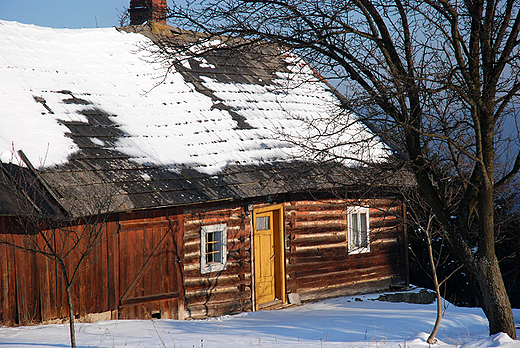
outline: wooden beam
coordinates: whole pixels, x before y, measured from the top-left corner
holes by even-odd
[[[129,298],[127,299],[122,299],[120,304],[120,308],[122,307],[151,302],[171,299],[180,297],[180,292],[176,291],[174,292],[166,293],[153,295],[149,295],[145,296]]]

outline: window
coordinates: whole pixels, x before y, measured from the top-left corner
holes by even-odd
[[[369,209],[365,207],[349,207],[347,226],[348,234],[348,249],[349,253],[361,253],[370,252],[369,229]]]
[[[201,273],[207,273],[224,270],[226,268],[227,256],[227,224],[217,224],[215,225],[203,226],[201,229]]]
[[[260,231],[261,230],[269,230],[270,228],[270,216],[263,216],[261,217],[257,217],[256,220],[256,230]]]

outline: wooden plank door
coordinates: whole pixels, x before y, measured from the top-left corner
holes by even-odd
[[[283,222],[283,205],[279,204],[256,209],[253,211],[254,275],[255,303],[255,308],[260,309],[278,305],[286,302],[285,277],[285,248]]]
[[[177,319],[182,302],[182,283],[179,252],[180,246],[178,242],[180,238],[177,219],[167,219],[158,211],[154,217],[154,212],[142,212],[132,213],[121,225],[119,236],[119,319],[136,319],[163,318]]]
[[[256,304],[260,305],[275,300],[275,257],[274,240],[273,217],[273,211],[256,214],[255,219],[254,249],[255,255]]]

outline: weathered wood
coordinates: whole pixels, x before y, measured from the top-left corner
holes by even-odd
[[[240,224],[241,217],[237,214],[233,214],[224,212],[212,212],[212,214],[200,214],[188,216],[184,215],[184,224],[187,231],[189,231],[202,225],[209,224],[217,224],[223,221],[227,222],[231,226],[236,226]]]
[[[307,247],[314,246],[318,247],[322,245],[326,245],[342,243],[346,243],[346,236],[345,232],[332,232],[328,235],[323,235],[318,237],[310,238],[296,238],[291,241],[291,246],[298,247]]]
[[[378,204],[377,207],[372,207],[370,210],[370,214],[375,218],[377,218],[385,216],[400,219],[402,218],[402,209],[400,201],[396,201],[394,202],[390,202],[392,203],[387,205],[383,204]],[[380,202],[380,199],[375,202]]]
[[[312,235],[317,233],[336,232],[344,232],[346,229],[346,219],[344,223],[334,223],[322,224],[311,226],[307,225],[303,226],[299,226],[291,228],[286,228],[286,234],[293,235],[299,235],[308,234]]]
[[[354,201],[294,202],[290,205],[286,205],[285,215],[286,251],[286,283],[289,291],[305,291],[316,290],[315,296],[327,296],[331,292],[323,288],[334,288],[356,284],[361,287],[368,283],[387,284],[386,280],[380,283],[381,278],[403,277],[404,273],[404,262],[401,250],[406,247],[400,242],[399,238],[402,234],[402,221],[397,217],[401,212],[401,206],[399,201],[378,199],[370,201]],[[369,221],[371,246],[370,252],[359,254],[349,254],[347,246],[347,216],[350,205],[368,204],[375,208],[371,208],[369,212],[370,222]]]
[[[132,222],[124,221],[120,223],[121,229],[121,231],[136,230],[148,229],[155,228],[167,227],[169,226],[171,222],[167,220],[160,220],[156,221],[152,221]]]
[[[362,258],[360,262],[351,259],[351,262],[347,261],[331,262],[326,263],[322,262],[316,263],[307,263],[291,264],[287,265],[287,273],[290,274],[294,272],[298,278],[303,278],[311,276],[322,276],[331,273],[354,270],[368,270],[372,268],[380,266],[384,267],[387,265],[394,264],[400,256],[396,254],[380,254],[369,259],[367,258]]]
[[[306,301],[313,300],[317,298],[327,298],[341,296],[349,296],[357,294],[376,292],[380,290],[389,288],[392,283],[391,277],[389,277],[379,279],[360,282],[354,282],[323,288],[308,290],[299,290],[298,292],[302,301]]]
[[[404,249],[404,246],[402,242],[400,242],[398,238],[393,238],[382,241],[384,240],[379,240],[373,243],[372,242],[371,249],[372,251],[381,253],[383,252],[388,254],[393,253],[397,254],[401,254],[403,249]]]
[[[392,228],[396,228],[402,224],[398,219],[392,218],[387,218],[383,219],[370,219],[371,229],[385,228],[388,229]]]
[[[88,265],[72,289],[78,315],[111,310],[118,314],[119,318],[148,318],[157,313],[163,318],[174,318],[183,307],[189,317],[203,317],[252,310],[251,217],[245,215],[243,205],[229,203],[220,206],[216,203],[190,208],[158,209],[116,215],[105,227],[106,240],[96,248],[87,260]],[[299,292],[304,300],[323,298],[335,294],[355,293],[368,289],[379,289],[390,284],[392,279],[405,278],[406,269],[404,227],[399,216],[403,208],[393,200],[375,200],[362,201],[325,200],[321,201],[296,201],[285,204],[285,229],[286,287],[289,292]],[[0,309],[2,323],[23,323],[67,316],[67,310],[61,273],[55,264],[38,256],[30,256],[1,246],[0,251],[7,256],[0,257],[0,298],[2,302]],[[200,271],[200,226],[225,222],[228,228],[227,253],[228,264],[225,270],[202,275]],[[371,252],[360,254],[349,254],[347,246],[347,215],[350,204],[369,204],[377,208],[370,208]],[[27,302],[35,296],[40,300],[32,303]],[[5,297],[15,306],[6,305]],[[31,279],[30,275],[36,273],[39,277]]]
[[[131,232],[121,237],[124,232],[116,233],[120,229],[118,219],[111,219],[104,228],[105,240],[95,248],[85,261],[79,277],[73,285],[72,291],[75,314],[81,316],[90,313],[117,309],[121,295],[120,284],[127,284],[137,275],[134,266],[135,261],[141,259],[138,263],[143,264],[143,245],[147,245],[150,235],[158,235],[165,234],[166,226],[178,225],[175,211],[173,215],[175,221],[173,225],[162,212],[146,213],[140,212],[133,214],[122,214],[123,218],[137,218],[125,227],[131,227]],[[20,324],[68,316],[63,279],[60,269],[52,261],[40,255],[29,254],[2,246],[7,252],[0,256],[0,265],[2,272],[0,276],[1,299],[2,303],[0,317],[2,323]],[[176,263],[172,253],[165,252],[159,256],[164,256],[163,265],[155,266],[151,276],[146,277],[145,285],[134,292],[145,296],[152,295],[155,290],[160,290],[166,293],[174,286],[178,286],[179,267],[173,267]],[[68,260],[67,271],[71,274],[72,270],[71,266],[79,256],[73,252]],[[163,304],[156,308],[167,308],[170,314],[175,306]],[[13,299],[7,301],[5,298],[10,297],[11,288],[16,290]],[[144,312],[140,309],[132,309],[128,315]],[[167,247],[171,249],[175,248],[171,240]],[[140,230],[136,229],[147,225],[153,227]],[[15,236],[20,242],[23,235]],[[55,243],[62,243],[59,239]]]
[[[247,300],[251,298],[251,289],[247,288],[241,291],[236,286],[231,288],[210,289],[203,291],[198,291],[193,293],[189,292],[186,293],[186,298],[190,305],[191,306],[202,304],[210,304],[224,303],[230,302],[230,299],[243,301]]]
[[[16,270],[14,266],[15,258],[14,249],[6,246],[0,246],[0,250],[2,257],[0,259],[0,271],[1,269],[0,277],[1,291],[0,298],[2,302],[2,310],[1,315],[2,323],[9,325],[13,325],[17,323],[16,301],[15,282],[15,274]],[[2,227],[4,232],[6,227]]]
[[[204,311],[194,316],[199,317],[229,313],[237,308],[236,300],[240,299],[239,303],[251,303],[250,289],[251,285],[250,243],[250,219],[245,217],[243,206],[221,206],[223,207],[203,208],[197,210],[191,209],[183,214],[184,226],[184,257],[183,262],[186,305],[189,315],[193,317],[193,306],[204,305]],[[226,222],[228,239],[227,246],[228,260],[226,269],[220,272],[201,275],[200,270],[200,232],[201,226]],[[242,308],[243,304],[237,307]]]
[[[153,295],[146,295],[138,297],[126,298],[128,299],[122,299],[121,302],[120,306],[123,307],[129,306],[131,305],[147,303],[151,302],[160,301],[168,299],[177,298],[181,295],[180,294],[177,290],[176,292],[165,293]]]
[[[174,210],[165,209],[161,211],[136,213],[125,217],[132,221],[128,226],[134,227],[139,226],[143,229],[133,229],[120,232],[120,243],[126,245],[125,238],[134,241],[135,247],[129,255],[123,252],[119,254],[121,267],[130,261],[129,257],[133,256],[132,265],[132,270],[120,283],[119,318],[142,318],[149,317],[153,311],[160,311],[161,317],[168,318],[176,317],[179,303],[184,301],[182,296],[176,296],[174,301],[171,294],[181,294],[182,286],[179,267],[181,261],[178,249],[181,247],[178,242],[182,235],[178,229],[179,221]],[[120,280],[124,276],[120,270]]]
[[[147,238],[145,243],[144,233],[138,233],[136,236],[138,245],[145,249],[135,250],[134,255],[136,258],[136,265],[142,265],[142,267],[137,270],[137,274],[133,273],[133,279],[129,282],[128,287],[125,291],[121,296],[121,300],[125,299],[126,296],[134,291],[139,283],[147,273],[148,270],[153,264],[163,247],[167,244],[168,240],[171,236],[167,233],[163,234],[157,244],[152,248],[149,242],[151,238]],[[141,292],[144,292],[144,289],[140,288]],[[152,272],[153,275],[153,269]]]
[[[237,274],[235,275],[226,275],[209,278],[205,277],[198,277],[185,279],[184,287],[186,292],[216,288],[218,286],[227,287],[235,285],[239,287],[243,285],[249,285],[251,282],[251,278],[249,275],[246,277],[240,277],[242,276]]]
[[[228,245],[228,261],[232,262],[236,260],[244,259],[244,257],[249,258],[249,249],[246,248],[249,246],[250,241],[246,241],[238,245]],[[191,246],[188,248],[184,258],[184,264],[192,264],[200,262],[200,242],[195,246]]]
[[[48,259],[41,261],[41,271],[38,275],[40,278],[39,287],[40,285],[40,292],[41,312],[40,316],[42,321],[49,320],[56,317],[55,306],[56,306],[55,297],[52,290],[50,290],[54,288],[51,285],[52,271],[51,273],[52,265],[52,261]]]
[[[214,272],[216,278],[221,274],[232,274],[236,275],[239,274],[243,274],[251,272],[251,267],[250,263],[241,261],[237,262],[228,262],[225,270],[218,272]],[[186,278],[196,278],[205,277],[208,275],[200,275],[200,268],[191,269],[187,270],[185,267],[184,276]]]
[[[332,211],[324,210],[325,211],[315,212],[309,211],[304,213],[296,212],[295,216],[298,222],[316,222],[329,221],[333,222],[338,221],[346,221],[346,212],[343,210],[336,210]]]
[[[240,227],[242,222],[238,219],[232,220],[227,220],[227,216],[222,216],[218,219],[211,219],[197,220],[184,220],[184,233],[186,239],[196,238],[199,233],[200,235],[200,230],[201,226],[208,225],[226,223],[228,227],[232,232],[233,228]]]
[[[214,303],[199,305],[188,306],[187,310],[189,314],[192,318],[203,318],[207,317],[220,316],[226,314],[231,314],[238,313],[246,311],[251,311],[252,305],[251,300],[245,301],[231,301],[224,303]]]
[[[120,278],[119,245],[119,235],[120,233],[116,222],[112,226],[112,231],[117,232],[108,236],[107,245],[107,255],[108,259],[107,262],[109,275],[108,278],[108,284],[107,288],[108,298],[108,305],[107,310],[116,310],[118,307],[118,302],[120,294],[120,288],[119,286],[120,282]]]
[[[346,203],[342,201],[332,202],[319,202],[314,203],[309,201],[304,201],[302,202],[295,202],[292,204],[286,204],[285,209],[286,213],[290,213],[294,211],[297,212],[316,211],[331,210],[344,209]]]
[[[185,220],[193,219],[193,217],[199,217],[203,215],[205,219],[211,219],[217,216],[236,214],[237,215],[244,213],[244,208],[241,206],[233,205],[223,203],[225,204],[218,204],[208,205],[193,207],[186,207],[183,211]]]
[[[119,319],[152,319],[155,311],[159,311],[161,319],[176,319],[177,315],[176,311],[178,299],[174,298],[172,299],[167,299],[159,300],[152,302],[141,303],[133,304],[128,304],[119,310]]]
[[[312,277],[297,277],[296,286],[300,292],[301,289],[311,289],[322,288],[337,285],[360,282],[361,281],[370,281],[393,276],[395,272],[395,266],[379,266],[368,269],[360,270],[347,270],[332,272],[325,274],[317,274]]]

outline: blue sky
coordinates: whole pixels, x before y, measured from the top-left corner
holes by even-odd
[[[34,24],[40,26],[58,28],[93,28],[97,26],[102,27],[110,27],[119,25],[119,12],[129,7],[130,0],[0,0],[0,20],[16,21],[27,24]],[[168,5],[172,1],[168,0]]]

